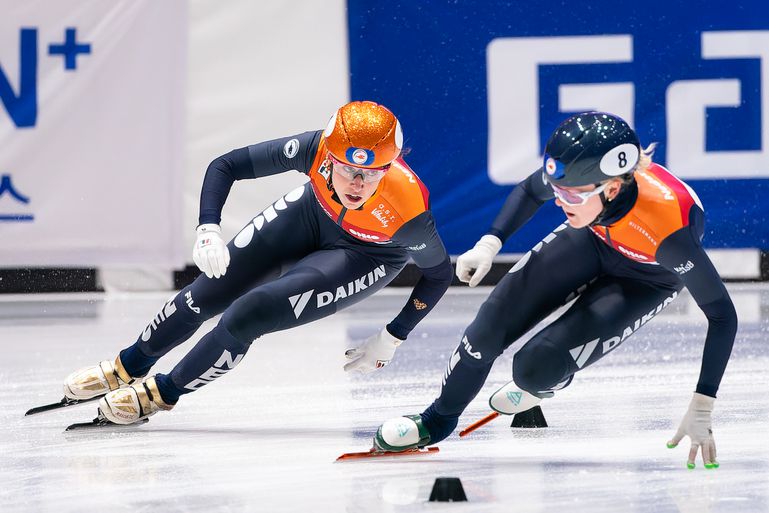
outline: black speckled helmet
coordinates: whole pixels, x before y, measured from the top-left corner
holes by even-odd
[[[544,157],[544,175],[550,183],[564,187],[570,187],[596,184],[612,178],[633,172],[639,160],[640,154],[640,142],[634,130],[621,118],[604,112],[586,112],[574,116],[561,123],[551,136],[546,145]]]

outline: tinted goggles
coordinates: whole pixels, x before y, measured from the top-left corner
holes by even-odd
[[[331,161],[336,171],[343,175],[346,179],[353,180],[356,176],[360,175],[365,183],[375,182],[381,179],[390,167],[390,164],[376,168],[362,168],[353,166],[338,160],[329,152],[328,157]]]
[[[584,192],[578,192],[573,190],[565,189],[551,183],[549,183],[556,197],[563,203],[570,206],[580,206],[586,204],[590,198],[599,194],[604,191],[608,184],[607,182],[600,185],[593,190]]]

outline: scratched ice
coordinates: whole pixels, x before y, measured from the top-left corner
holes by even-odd
[[[664,446],[686,408],[697,377],[705,328],[703,315],[685,294],[598,365],[583,371],[569,388],[542,404],[550,427],[539,430],[510,430],[508,418],[500,418],[463,440],[454,435],[440,444],[440,454],[415,458],[333,463],[341,452],[368,449],[375,426],[388,417],[421,411],[435,396],[448,357],[487,291],[453,290],[402,346],[391,365],[371,377],[346,376],[341,370],[344,349],[379,329],[405,303],[407,291],[390,289],[366,302],[327,320],[259,339],[236,370],[183,399],[172,413],[159,413],[145,426],[129,430],[64,433],[66,424],[92,419],[96,407],[87,405],[24,419],[27,408],[60,399],[62,378],[72,370],[112,356],[141,332],[168,294],[0,296],[0,508],[3,512],[62,511],[247,511],[404,512],[445,510],[483,512],[623,511],[750,512],[769,510],[769,394],[769,348],[769,287],[765,285],[731,285],[741,324],[735,349],[715,406],[714,429],[722,468],[713,471],[685,469],[686,447],[669,450]],[[483,391],[461,419],[462,427],[486,414],[488,394],[510,378],[510,350],[496,364]],[[426,502],[435,477],[454,476],[462,479],[469,503],[441,505]],[[162,359],[156,370],[165,371],[189,348],[192,340]]]

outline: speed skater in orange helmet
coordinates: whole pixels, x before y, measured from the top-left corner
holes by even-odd
[[[391,111],[375,102],[357,101],[342,106],[332,116],[324,130],[316,130],[255,144],[234,150],[213,160],[206,171],[201,194],[198,234],[192,257],[203,273],[164,305],[133,342],[114,358],[73,373],[65,381],[65,397],[77,401],[102,396],[98,407],[105,422],[128,424],[141,421],[158,411],[171,409],[182,395],[193,392],[234,368],[259,336],[322,319],[369,297],[394,279],[410,258],[423,272],[406,304],[388,323],[356,348],[347,350],[345,371],[372,372],[387,365],[401,343],[442,297],[452,279],[452,266],[431,214],[428,189],[402,158],[403,135],[400,123]],[[224,242],[219,224],[224,203],[235,181],[273,175],[297,169],[308,176],[308,182],[286,193],[247,223],[229,243]],[[193,335],[203,322],[221,313],[219,323],[196,344],[168,374],[157,374],[143,380],[157,360]]]

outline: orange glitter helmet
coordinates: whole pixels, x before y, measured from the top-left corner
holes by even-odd
[[[333,157],[339,161],[356,167],[375,168],[386,166],[396,159],[401,153],[403,138],[400,123],[392,112],[383,106],[371,101],[355,101],[342,106],[331,118],[324,132],[326,147]]]

